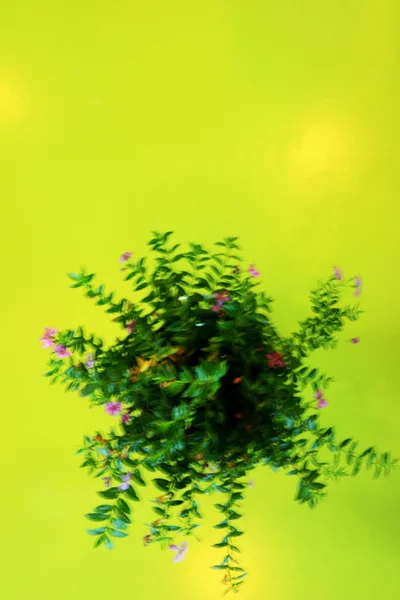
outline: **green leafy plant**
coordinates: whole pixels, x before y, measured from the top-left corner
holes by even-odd
[[[257,466],[267,465],[297,478],[296,500],[313,508],[326,494],[327,480],[357,474],[363,466],[377,476],[388,473],[397,461],[371,447],[360,452],[352,438],[338,441],[334,429],[319,426],[319,411],[328,405],[324,394],[332,379],[308,363],[309,355],[318,348],[334,348],[345,321],[357,321],[361,311],[355,304],[341,305],[341,294],[350,287],[358,297],[361,291],[361,278],[345,279],[335,266],[333,275],[311,292],[312,315],[300,322],[298,330],[288,337],[280,336],[271,319],[271,298],[256,290],[260,274],[253,265],[243,270],[237,238],[231,237],[217,243],[215,253],[209,253],[202,245],[191,243],[185,252],[178,244],[170,244],[171,233],[154,233],[149,245],[155,258],[150,269],[145,258],[134,261],[130,251],[121,257],[125,279],[133,284],[133,298],[114,301],[114,293],[106,294],[102,285],[95,287],[92,273],[69,274],[74,288],[83,287],[86,297],[105,307],[124,332],[108,349],[102,340],[83,331],[46,329],[41,340],[44,347],[51,348],[50,369],[45,375],[65,384],[67,390],[77,391],[95,406],[103,405],[108,414],[119,417],[119,429],[84,437],[84,446],[78,451],[90,473],[103,480],[104,488],[97,493],[107,503],[98,505],[86,516],[95,526],[87,532],[96,537],[95,546],[112,547],[112,538],[126,537],[131,520],[131,505],[139,500],[139,487],[145,485],[145,471],[149,471],[158,494],[153,502],[154,517],[143,540],[146,545],[158,542],[175,552],[174,561],[183,559],[188,544],[175,545],[177,536],[194,537],[201,518],[199,498],[218,491],[224,499],[214,505],[221,514],[217,527],[222,537],[214,546],[222,551],[221,561],[212,568],[222,571],[227,590],[239,591],[246,573],[238,560],[237,540],[244,532],[237,527],[249,472]]]

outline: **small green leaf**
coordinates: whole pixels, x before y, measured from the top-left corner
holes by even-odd
[[[359,456],[360,459],[361,457],[361,459],[370,454],[374,451],[373,447],[371,447],[367,449]]]
[[[105,527],[100,527],[102,528],[92,529],[86,529],[86,532],[90,535],[95,536],[103,534],[105,530]]]
[[[119,497],[117,504],[118,509],[124,513],[129,514],[131,513],[131,510],[129,506],[124,499],[120,498]]]
[[[133,472],[133,478],[139,485],[143,486],[147,485],[146,484],[138,470],[137,470]]]
[[[375,466],[374,479],[380,478],[378,477],[381,475],[382,469],[381,465],[378,464]]]
[[[108,528],[108,533],[109,533],[114,537],[119,538],[123,538],[128,536],[128,534],[117,530],[115,529]]]
[[[233,520],[238,519],[242,517],[242,515],[233,510],[230,510],[229,513],[229,520]]]
[[[119,496],[120,491],[117,489],[119,488],[113,487],[115,488],[110,488],[110,489],[97,492],[99,496],[109,499],[114,499]]]
[[[95,511],[98,512],[103,512],[107,513],[111,511],[112,511],[113,507],[111,505],[103,504],[105,505],[100,505],[96,506]]]
[[[193,380],[193,376],[191,372],[188,368],[184,367],[182,368],[181,369],[179,375],[179,380],[184,383],[191,383]]]
[[[214,526],[214,528],[220,529],[225,528],[227,528],[229,525],[227,520],[225,520],[220,523]]]
[[[186,384],[180,381],[174,381],[173,383],[166,388],[165,387],[165,391],[168,396],[175,396],[179,394],[185,389],[186,385]]]
[[[220,542],[222,543],[213,544],[213,547],[217,548],[221,548],[226,547],[228,546],[228,542]]]
[[[96,541],[94,544],[94,548],[96,548],[105,543],[105,539],[106,537],[105,535],[101,535]]]
[[[347,446],[352,440],[352,438],[348,438],[346,439],[340,443],[339,448],[341,448],[341,449]]]
[[[108,550],[112,550],[113,549],[113,545],[109,538],[105,535],[104,536],[104,543],[106,547]]]
[[[75,281],[79,281],[81,278],[81,276],[77,274],[71,273],[67,273],[68,277],[71,279]]]
[[[121,529],[123,530],[127,528],[127,524],[122,520],[117,518],[115,518],[111,520],[111,524],[114,528]]]
[[[166,515],[165,510],[162,509],[162,508],[155,506],[151,508],[153,509],[153,511],[162,516]]]
[[[318,370],[316,369],[312,369],[307,375],[306,379],[309,381],[313,380],[316,376],[318,372]]]
[[[132,500],[139,502],[139,498],[134,490],[131,485],[124,493]]]
[[[243,498],[243,494],[239,492],[236,492],[232,494],[231,498],[233,501],[242,500]]]
[[[114,514],[116,518],[122,521],[127,524],[129,524],[131,523],[131,519],[124,513],[117,509]]]
[[[359,472],[361,468],[362,462],[363,461],[359,458],[358,458],[355,463],[351,474],[352,476],[356,476]]]
[[[85,517],[90,520],[95,521],[103,521],[108,520],[109,516],[107,514],[97,513],[93,513],[89,514],[86,514]]]
[[[156,487],[162,491],[168,491],[169,489],[170,484],[168,480],[163,479],[159,478],[156,478],[152,480]]]

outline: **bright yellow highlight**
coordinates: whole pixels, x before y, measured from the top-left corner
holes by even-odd
[[[310,120],[302,124],[302,131],[297,140],[289,147],[289,164],[294,177],[314,177],[327,173],[340,174],[351,167],[352,149],[353,141],[349,133],[343,125],[339,122],[321,119],[316,121]]]
[[[14,75],[4,74],[0,72],[0,127],[11,127],[19,124],[28,116],[30,111],[28,94],[21,81]]]

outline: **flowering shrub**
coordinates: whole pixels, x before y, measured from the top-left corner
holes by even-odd
[[[144,258],[134,261],[130,251],[120,257],[126,280],[132,281],[135,300],[113,301],[113,293],[106,294],[103,286],[93,286],[93,274],[70,274],[74,287],[83,287],[87,296],[117,315],[113,320],[122,327],[122,334],[109,349],[95,335],[86,335],[83,329],[62,331],[46,328],[41,341],[51,351],[49,377],[88,398],[93,405],[103,405],[106,412],[119,423],[106,434],[98,432],[84,438],[84,447],[79,450],[90,473],[102,479],[105,488],[98,492],[105,502],[85,516],[97,526],[87,532],[96,537],[95,546],[112,547],[111,538],[127,537],[132,502],[139,501],[138,486],[145,486],[144,471],[153,472],[153,482],[159,493],[152,503],[155,517],[142,541],[147,545],[158,542],[174,552],[174,563],[183,559],[189,549],[186,541],[178,543],[176,538],[194,536],[201,516],[198,501],[202,494],[220,492],[225,498],[215,505],[222,517],[216,526],[223,538],[213,546],[222,550],[222,560],[212,568],[223,571],[223,582],[237,592],[246,574],[237,561],[237,539],[243,533],[237,526],[246,487],[255,485],[246,479],[250,471],[260,464],[283,470],[297,479],[296,501],[314,508],[325,495],[327,480],[357,474],[363,465],[378,477],[383,470],[386,475],[397,461],[371,447],[359,453],[354,439],[337,440],[334,428],[319,426],[319,411],[329,405],[324,393],[333,379],[307,363],[311,352],[319,348],[334,348],[345,321],[356,321],[361,311],[355,304],[341,305],[341,292],[353,287],[355,297],[361,293],[361,278],[346,279],[336,266],[328,279],[322,282],[310,293],[313,314],[300,322],[298,330],[288,337],[281,337],[271,321],[271,298],[256,289],[261,275],[254,265],[243,270],[236,237],[217,243],[215,252],[210,254],[200,244],[190,244],[190,251],[181,251],[179,244],[170,245],[171,233],[155,234],[149,245],[156,258],[150,270]],[[332,454],[332,461],[319,455],[325,448]],[[348,341],[357,344],[359,337]]]

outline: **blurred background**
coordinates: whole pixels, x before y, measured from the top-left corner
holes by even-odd
[[[118,594],[139,599],[196,600],[221,598],[220,574],[208,568],[219,560],[219,551],[209,547],[219,539],[212,499],[205,503],[200,545],[192,542],[185,562],[172,565],[170,553],[141,545],[151,511],[145,502],[137,506],[130,537],[118,542],[115,551],[93,550],[84,514],[96,505],[97,482],[89,478],[74,453],[85,435],[112,423],[101,410],[90,410],[85,400],[43,377],[49,353],[38,344],[44,327],[74,328],[82,324],[111,343],[120,330],[101,309],[87,302],[80,290],[70,290],[66,273],[85,267],[119,296],[129,294],[118,260],[125,250],[143,256],[152,230],[174,230],[178,242],[196,241],[209,245],[225,236],[239,235],[245,258],[262,272],[262,287],[275,298],[275,319],[282,333],[289,333],[308,312],[308,294],[317,281],[330,275],[333,264],[364,279],[362,320],[347,328],[336,351],[317,353],[314,361],[338,381],[329,389],[329,405],[322,414],[323,425],[336,425],[339,436],[359,438],[362,448],[374,444],[399,456],[399,244],[399,6],[397,0],[287,0],[283,2],[225,0],[140,2],[133,0],[13,0],[2,5],[0,24],[0,140],[2,216],[1,259],[2,341],[2,585],[5,600],[108,599]],[[294,502],[295,481],[262,468],[254,473],[255,487],[247,490],[242,546],[244,563],[250,574],[241,593],[242,600],[376,600],[394,600],[400,597],[400,471],[374,482],[369,472],[330,486],[327,500],[315,512]],[[347,341],[355,335],[362,341],[356,347]]]

